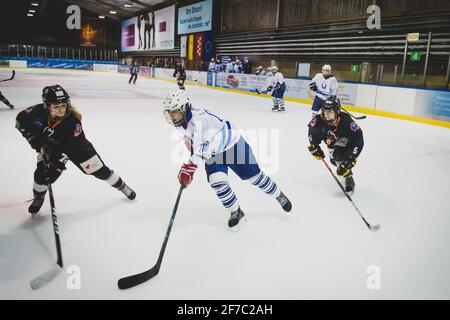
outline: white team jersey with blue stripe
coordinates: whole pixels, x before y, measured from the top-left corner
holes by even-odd
[[[192,108],[191,111],[192,116],[187,125],[185,130],[183,127],[178,128],[184,135],[185,139],[190,139],[192,144],[192,149],[193,153],[190,158],[191,162],[198,164],[222,152],[231,148],[237,143],[241,136],[239,129],[228,121],[213,114],[204,109]]]
[[[318,91],[316,95],[323,100],[327,100],[330,96],[336,96],[338,87],[337,79],[333,76],[329,77],[330,78],[325,79],[322,73],[317,73],[312,80],[316,85],[318,89]]]

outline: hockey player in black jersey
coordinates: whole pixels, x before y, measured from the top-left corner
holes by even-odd
[[[353,193],[355,186],[352,169],[355,165],[364,145],[363,133],[359,126],[353,120],[349,114],[341,110],[340,99],[333,98],[323,101],[319,114],[314,116],[309,124],[309,132],[308,132],[310,144],[308,148],[311,154],[318,160],[322,160],[325,156],[320,146],[320,142],[324,141],[328,148],[330,153],[330,162],[337,167],[337,174],[345,178],[345,188],[347,193]]]
[[[178,63],[173,74],[173,77],[176,77],[178,86],[180,90],[185,90],[184,81],[185,83],[186,77],[186,72],[184,68],[181,63]]]
[[[104,180],[110,185],[119,190],[129,199],[133,200],[136,196],[135,192],[124,182],[118,174],[108,168],[97,153],[92,144],[86,139],[81,122],[81,115],[71,103],[68,93],[59,85],[44,87],[42,97],[43,103],[28,108],[20,112],[16,119],[16,127],[34,150],[38,151],[37,167],[34,173],[34,182],[33,189],[34,199],[29,208],[30,214],[36,214],[40,209],[44,201],[48,183],[54,183],[66,168],[65,164],[69,160],[86,174],[92,175],[99,179]]]

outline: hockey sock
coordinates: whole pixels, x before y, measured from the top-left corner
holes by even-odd
[[[46,185],[39,184],[35,182],[33,184],[33,190],[34,194],[45,194],[47,192],[48,186]]]
[[[259,188],[267,194],[270,195],[274,196],[275,198],[279,196],[280,195],[280,191],[279,191],[276,183],[268,176],[262,171],[260,171],[260,173],[255,176],[254,177],[249,179],[250,183],[251,183]]]
[[[211,184],[211,186],[214,190],[216,192],[217,196],[222,203],[224,207],[228,209],[232,212],[238,210],[239,206],[239,204],[236,197],[234,192],[232,190],[229,185],[227,181],[223,181],[221,182],[216,182]]]
[[[108,184],[115,188],[120,190],[123,187],[124,183],[120,176],[116,173],[113,171],[111,171],[111,173],[110,177],[105,180]]]
[[[284,100],[279,98],[275,99],[277,100],[277,104],[280,108],[284,108]]]
[[[278,107],[277,98],[276,97],[272,97],[273,103],[274,108]]]

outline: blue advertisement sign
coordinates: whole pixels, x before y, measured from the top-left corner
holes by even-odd
[[[205,1],[182,7],[178,9],[178,35],[187,34],[205,31],[210,31],[212,28],[212,0],[207,0]]]
[[[450,118],[450,92],[448,91],[419,90],[416,90],[416,99],[415,104],[414,115],[424,117],[442,120],[448,121]]]

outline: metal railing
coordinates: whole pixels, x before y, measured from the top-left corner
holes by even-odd
[[[0,44],[0,56],[15,58],[34,58],[47,60],[48,59],[84,60],[99,61],[113,61],[115,62],[119,60],[119,54],[117,50],[109,49],[102,49],[87,47],[80,47],[76,48],[66,47],[60,47],[42,46],[19,44]]]

